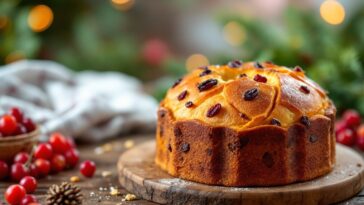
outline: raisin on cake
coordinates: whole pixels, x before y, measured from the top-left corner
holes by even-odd
[[[255,62],[242,63],[241,61],[233,61],[224,66],[212,65],[196,69],[175,83],[162,101],[158,113],[158,125],[156,137],[157,145],[155,162],[164,170],[174,176],[188,180],[212,185],[235,186],[263,186],[282,185],[300,181],[306,181],[324,175],[333,169],[335,162],[335,148],[334,125],[336,109],[324,90],[314,82],[306,77],[303,70],[299,67],[291,69],[268,62],[261,63]]]

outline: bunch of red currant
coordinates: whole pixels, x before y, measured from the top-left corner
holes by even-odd
[[[357,111],[353,110],[348,110],[343,113],[342,119],[339,120],[335,123],[336,141],[342,144],[349,146],[353,146],[355,145],[360,149],[364,151],[364,124],[361,124],[361,119],[360,115]]]
[[[35,130],[36,126],[32,120],[24,115],[22,111],[18,108],[16,107],[12,107],[8,112],[8,113],[1,116],[0,121],[0,137],[16,136],[17,135],[29,133]]]
[[[46,176],[49,174],[55,174],[64,170],[75,167],[79,161],[79,153],[74,142],[71,138],[66,137],[59,133],[53,133],[47,142],[41,143],[36,146],[32,155],[25,152],[20,152],[15,156],[11,165],[9,166],[5,161],[0,161],[0,180],[8,178],[15,182],[20,182],[20,185],[13,185],[8,188],[5,194],[5,198],[9,204],[28,204],[31,202],[36,201],[34,196],[25,194],[31,194],[35,189],[37,183],[36,178],[41,178]],[[80,173],[86,177],[92,177],[96,171],[96,167],[95,163],[89,160],[87,160],[80,164]]]
[[[65,137],[59,133],[53,133],[50,137],[48,142],[38,144],[35,148],[32,157],[29,153],[23,152],[18,153],[14,158],[9,170],[7,165],[4,161],[0,161],[0,179],[3,179],[8,176],[14,181],[16,182],[20,181],[23,177],[28,176],[32,176],[36,178],[41,178],[46,176],[51,173],[57,173],[66,169],[67,168],[72,168],[76,166],[79,160],[79,154],[72,139]]]
[[[25,176],[19,183],[19,184],[12,185],[8,187],[5,193],[5,198],[8,203],[12,205],[40,205],[34,195],[31,194],[36,190],[37,186],[37,182],[35,178],[30,176]]]

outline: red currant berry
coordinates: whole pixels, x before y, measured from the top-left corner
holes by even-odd
[[[37,178],[39,177],[38,171],[36,166],[33,162],[33,164],[30,164],[29,167],[29,171],[30,171],[29,175],[34,177]]]
[[[17,122],[21,123],[23,119],[23,113],[18,107],[14,107],[10,109],[9,114],[11,115],[15,118]]]
[[[28,133],[27,132],[26,127],[25,129],[25,125],[24,127],[23,125],[18,123],[17,126],[16,130],[14,131],[14,135],[20,135]]]
[[[85,177],[89,177],[89,178],[93,177],[94,174],[96,170],[96,166],[94,162],[89,160],[85,160],[87,161],[82,162],[80,166],[80,170],[81,174],[85,176]]]
[[[344,130],[347,129],[347,126],[345,121],[344,120],[340,120],[340,121],[335,122],[335,131],[336,135],[337,135]]]
[[[160,66],[166,60],[169,53],[169,50],[167,44],[163,41],[159,39],[149,39],[144,45],[142,49],[142,57],[144,61],[148,64],[152,66]]]
[[[44,159],[49,160],[51,159],[53,155],[53,151],[51,145],[50,145],[46,143],[43,143],[39,144],[36,148],[34,153],[34,157],[38,159]]]
[[[29,118],[24,118],[22,122],[22,123],[25,127],[26,128],[28,133],[34,131],[36,127],[36,126],[33,121]]]
[[[336,137],[337,142],[339,142],[340,143],[348,146],[352,146],[355,142],[355,137],[354,132],[350,129],[345,129],[345,130],[339,133]]]
[[[20,163],[14,163],[11,167],[11,177],[13,181],[18,182],[24,177],[29,175],[29,169],[24,165]]]
[[[64,156],[65,156],[67,166],[71,168],[75,167],[77,164],[79,160],[79,152],[75,149],[71,149],[66,152]]]
[[[32,193],[36,190],[37,186],[37,182],[35,178],[31,176],[27,176],[23,178],[22,178],[19,183],[19,184],[25,188],[27,194],[31,194]]]
[[[36,203],[37,201],[36,197],[33,195],[26,195],[21,201],[20,205],[28,205]]]
[[[34,163],[36,167],[38,175],[38,176],[43,177],[47,176],[49,173],[51,168],[50,163],[48,160],[42,159],[36,159],[36,161]]]
[[[361,121],[361,120],[360,116],[358,112],[354,110],[348,110],[344,112],[343,117],[343,118],[346,123],[348,127],[350,127],[354,128],[360,125]]]
[[[0,180],[1,180],[8,176],[9,172],[9,168],[7,164],[3,161],[0,161]]]
[[[14,163],[18,163],[25,164],[29,159],[29,154],[25,152],[21,152],[17,154],[16,155],[14,158]]]
[[[1,132],[5,135],[11,135],[15,132],[17,125],[16,120],[13,116],[9,115],[5,115],[1,117],[0,122],[0,128]]]
[[[25,197],[26,193],[25,189],[20,185],[10,185],[5,192],[5,198],[8,203],[12,205],[19,205],[22,199]]]
[[[51,161],[51,168],[54,173],[57,173],[65,169],[66,165],[66,161],[64,156],[60,154],[55,154],[57,155],[54,155]]]
[[[54,152],[57,153],[63,154],[64,153],[68,150],[72,148],[70,144],[68,143],[66,138],[60,133],[53,133],[50,138],[49,141],[49,142],[52,147]]]

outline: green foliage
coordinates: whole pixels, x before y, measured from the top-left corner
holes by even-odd
[[[9,53],[19,51],[27,58],[51,59],[57,61],[77,70],[91,69],[100,71],[107,70],[120,71],[144,79],[158,78],[163,73],[169,76],[160,78],[154,83],[154,89],[149,89],[157,99],[161,99],[166,91],[175,80],[186,72],[183,60],[169,58],[158,68],[145,63],[142,56],[143,44],[140,40],[142,36],[137,33],[138,27],[133,20],[137,15],[143,15],[139,10],[130,13],[118,11],[108,2],[92,0],[66,1],[39,1],[0,0],[0,18],[5,16],[9,20],[6,27],[0,29],[0,64],[4,64]],[[340,26],[330,26],[321,19],[317,11],[287,8],[283,16],[283,24],[276,24],[241,15],[222,14],[218,19],[222,26],[231,21],[237,21],[246,31],[246,41],[238,48],[239,52],[237,56],[228,56],[224,54],[210,58],[210,62],[219,64],[224,63],[234,58],[240,58],[248,60],[271,60],[275,63],[292,67],[298,64],[305,69],[308,75],[329,91],[330,96],[340,110],[348,108],[356,108],[364,115],[364,7],[358,10]],[[50,28],[40,33],[32,32],[27,23],[28,13],[32,6],[45,2],[54,12],[54,21]],[[169,2],[181,9],[187,9],[197,2],[190,0],[186,1],[175,1]]]
[[[356,108],[364,115],[364,69],[363,65],[364,59],[364,9],[360,10],[343,25],[337,26],[332,26],[327,24],[316,14],[309,10],[301,10],[293,8],[288,8],[285,13],[284,18],[284,24],[280,26],[241,16],[222,15],[220,19],[222,24],[232,21],[238,22],[247,31],[247,38],[240,48],[240,52],[245,59],[254,60],[271,60],[275,63],[292,67],[296,65],[302,66],[306,71],[309,76],[329,91],[329,94],[341,111],[348,108]]]
[[[128,30],[132,21],[128,20],[128,15],[124,12],[120,12],[112,6],[110,2],[95,2],[91,3],[86,0],[74,1],[47,1],[46,4],[53,10],[54,16],[54,20],[51,26],[47,30],[40,33],[35,33],[29,28],[27,19],[31,8],[42,2],[30,1],[6,0],[0,2],[0,17],[5,16],[8,20],[8,25],[4,28],[0,30],[0,64],[4,64],[6,57],[13,52],[21,52],[25,58],[30,58],[51,59],[57,61],[77,70],[82,70],[89,69],[102,71],[107,70],[120,71],[134,76],[143,77],[144,71],[140,68],[144,66],[140,58],[140,45],[134,35]]]
[[[10,0],[5,0],[0,2],[0,18],[6,22],[6,27],[0,29],[0,54],[1,58],[0,62],[3,63],[3,61],[8,54],[12,52],[21,50],[26,56],[33,57],[36,50],[39,49],[39,40],[33,32],[28,28],[27,23],[27,8],[16,8],[20,1]]]

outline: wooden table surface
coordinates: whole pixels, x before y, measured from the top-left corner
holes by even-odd
[[[46,193],[49,187],[53,184],[59,184],[65,181],[69,181],[71,176],[79,176],[82,181],[75,183],[81,188],[84,198],[83,204],[88,205],[94,204],[111,205],[126,204],[149,205],[154,203],[144,200],[139,199],[131,201],[123,201],[125,195],[129,193],[128,191],[124,189],[119,185],[116,167],[116,164],[121,153],[129,148],[154,137],[153,135],[136,135],[128,137],[123,137],[96,145],[90,145],[78,146],[81,153],[81,160],[88,159],[95,161],[97,165],[97,170],[95,176],[90,179],[86,179],[80,176],[78,168],[63,172],[56,175],[51,175],[46,178],[38,180],[38,187],[35,195],[40,200],[41,204],[45,204]],[[364,204],[364,189],[358,195],[347,201],[340,203],[340,205],[354,205]],[[0,195],[1,193],[0,201],[4,202],[3,195],[5,189],[12,183],[6,183],[2,182],[0,185]],[[116,196],[110,194],[110,187],[117,187],[121,194]],[[103,171],[111,172],[111,176],[107,177],[102,176]]]

